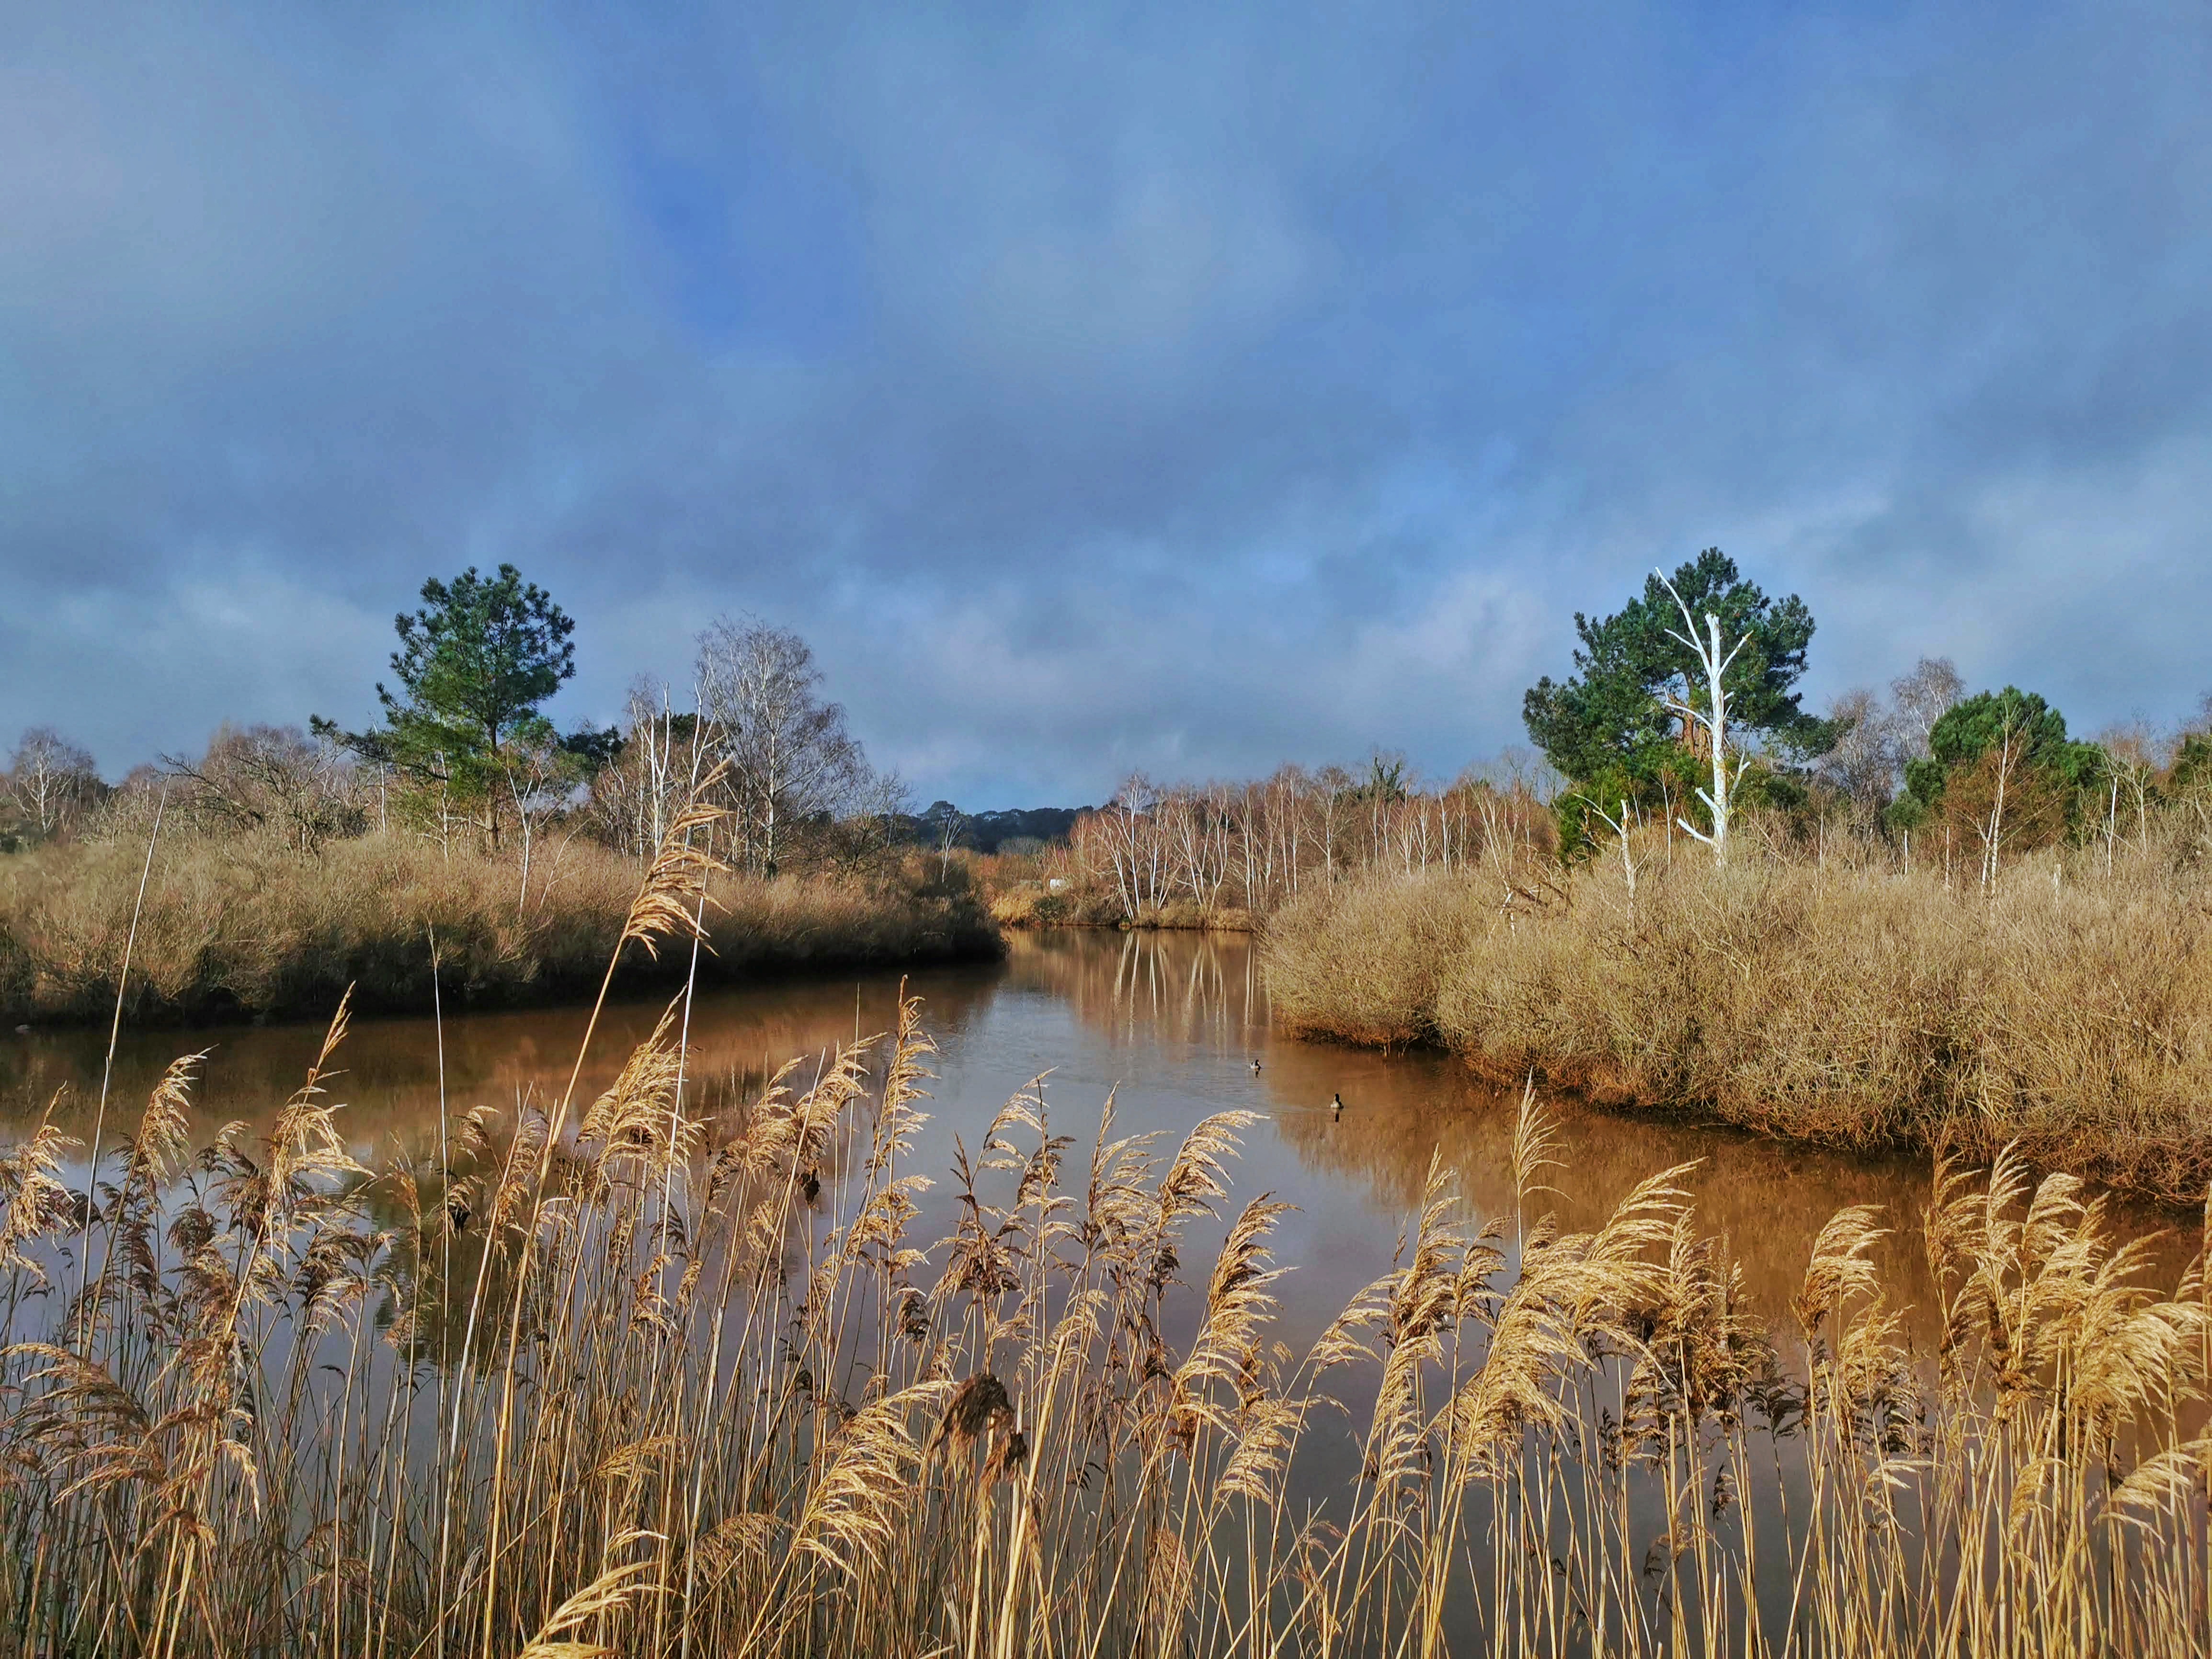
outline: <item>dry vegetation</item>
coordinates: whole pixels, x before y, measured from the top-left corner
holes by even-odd
[[[1274,910],[1344,880],[1385,873],[1408,878],[1444,872],[1497,871],[1557,847],[1552,816],[1522,767],[1505,763],[1433,788],[1408,774],[1403,762],[1377,756],[1363,778],[1333,767],[1314,773],[1287,766],[1263,781],[1158,787],[1140,775],[1127,780],[1107,805],[1077,816],[1066,845],[975,860],[994,915],[1005,927],[1097,926],[1176,930],[1254,931]]]
[[[2146,846],[2050,851],[2008,867],[1990,892],[1974,877],[1885,859],[1746,848],[1732,869],[1716,869],[1703,850],[1639,840],[1633,888],[1617,853],[1594,861],[1541,904],[1477,879],[1370,880],[1314,896],[1275,920],[1266,948],[1270,997],[1277,1013],[1300,1031],[1376,1044],[1442,1042],[1489,1075],[1516,1081],[1529,1072],[1613,1105],[1688,1109],[1759,1130],[1853,1148],[1916,1147],[1985,1161],[2014,1141],[2039,1168],[2068,1169],[2175,1203],[2201,1202],[2212,1169],[2212,890],[2193,857],[2154,840]]]
[[[179,1060],[87,1201],[64,1184],[69,1149],[44,1130],[0,1174],[0,1264],[10,1300],[0,1432],[1,1626],[17,1651],[180,1655],[1285,1653],[2201,1654],[2211,1639],[2205,1438],[2189,1436],[2212,1358],[2202,1261],[2164,1295],[2068,1176],[2032,1183],[2010,1152],[1985,1177],[1940,1170],[1927,1232],[1947,1338],[1928,1364],[1903,1352],[1881,1286],[1878,1218],[1847,1209],[1821,1235],[1786,1334],[1747,1318],[1726,1254],[1700,1235],[1673,1170],[1653,1176],[1593,1231],[1565,1235],[1540,1212],[1556,1168],[1543,1112],[1525,1097],[1512,1152],[1515,1212],[1477,1225],[1437,1169],[1397,1263],[1298,1355],[1276,1343],[1275,1202],[1246,1203],[1201,1276],[1244,1114],[1210,1117],[1172,1149],[1101,1126],[1087,1154],[1055,1132],[1034,1088],[1009,1103],[958,1170],[954,1236],[918,1250],[912,1157],[930,1046],[911,1002],[888,1045],[859,1045],[738,1103],[685,1083],[682,999],[602,1098],[532,1102],[511,1121],[458,1115],[434,1145],[362,1168],[320,1090],[344,1023],[264,1144],[229,1134],[188,1159],[181,1127],[192,1060]],[[707,870],[672,842],[622,932],[672,957]]]
[[[0,860],[0,1017],[10,1021],[107,1020],[128,949],[127,1019],[197,1019],[325,1012],[350,984],[362,1006],[420,1012],[430,1007],[433,935],[447,1006],[506,1004],[591,995],[617,938],[641,867],[635,860],[580,837],[540,852],[530,866],[392,830],[329,841],[311,854],[269,835],[209,836],[164,830],[132,933],[148,843],[121,837],[57,844]],[[999,949],[995,928],[955,868],[942,880],[935,863],[916,857],[863,871],[760,878],[726,872],[714,881],[707,975],[736,975],[777,969],[892,964],[989,955]]]

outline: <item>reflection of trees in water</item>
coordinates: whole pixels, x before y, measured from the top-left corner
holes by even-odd
[[[1367,1193],[1376,1230],[1392,1232],[1417,1209],[1431,1152],[1439,1148],[1472,1205],[1486,1215],[1509,1207],[1512,1101],[1477,1085],[1454,1060],[1428,1051],[1395,1055],[1277,1037],[1267,1030],[1266,998],[1251,941],[1238,934],[1068,932],[1015,934],[1006,967],[937,969],[914,977],[931,1028],[950,1037],[975,1021],[1000,987],[1048,996],[1117,1047],[1199,1050],[1211,1066],[1257,1054],[1265,1067],[1255,1085],[1282,1139],[1317,1180],[1354,1182]],[[1881,1245],[1887,1284],[1931,1307],[1918,1229],[1929,1184],[1924,1167],[1820,1152],[1734,1133],[1563,1108],[1567,1158],[1549,1204],[1569,1229],[1592,1228],[1638,1181],[1678,1162],[1704,1160],[1689,1177],[1704,1231],[1727,1234],[1756,1307],[1772,1316],[1784,1313],[1820,1224],[1845,1204],[1878,1204],[1893,1236]],[[845,980],[725,989],[701,995],[691,1026],[688,1109],[710,1118],[743,1109],[776,1070],[798,1055],[806,1069],[838,1044],[893,1024],[896,977]],[[314,1058],[319,1027],[125,1032],[107,1116],[111,1138],[134,1124],[161,1068],[179,1052],[213,1049],[193,1101],[196,1142],[234,1118],[261,1132]],[[564,1085],[586,1023],[580,1009],[473,1012],[445,1024],[446,1097],[450,1117],[486,1104],[511,1121],[519,1100],[542,1100]],[[331,1097],[348,1103],[338,1121],[357,1148],[434,1146],[438,1123],[438,1030],[429,1019],[362,1021],[339,1054]],[[71,1031],[0,1037],[0,1142],[20,1139],[61,1090],[56,1123],[82,1139],[91,1130],[106,1034]],[[579,1089],[594,1097],[650,1030],[663,1005],[647,1001],[608,1009]],[[2159,1273],[2188,1254],[2186,1237],[2161,1250]],[[1340,1121],[1326,1108],[1337,1092],[1347,1104]]]
[[[691,1071],[703,1085],[744,1089],[795,1056],[818,1056],[855,1036],[888,1030],[894,1019],[897,979],[876,976],[860,982],[830,980],[702,992],[690,1024]],[[125,1031],[118,1045],[108,1114],[111,1128],[132,1123],[167,1063],[184,1052],[211,1050],[192,1100],[192,1134],[203,1140],[232,1119],[263,1130],[313,1063],[322,1035],[319,1026]],[[483,1103],[505,1111],[565,1085],[586,1029],[586,1009],[477,1012],[445,1021],[443,1064],[448,1114]],[[440,1032],[432,1019],[362,1020],[340,1053],[330,1096],[345,1104],[341,1129],[359,1146],[435,1134],[440,1102]],[[54,1101],[54,1121],[80,1139],[91,1133],[99,1097],[106,1032],[64,1030],[0,1038],[0,1140],[23,1135]],[[604,1014],[578,1088],[593,1094],[611,1082],[632,1049],[648,1036],[665,1005],[656,1001],[614,1005]],[[989,992],[996,969],[950,969],[916,978],[935,1028],[946,1030],[969,1018]]]
[[[1009,939],[1008,976],[1016,986],[1048,991],[1065,1001],[1085,1023],[1123,1042],[1167,1037],[1235,1050],[1249,1033],[1267,1024],[1267,1009],[1256,957],[1248,935],[1190,932],[1127,931],[1117,933],[1070,930],[1014,933]]]
[[[1178,1042],[1263,1059],[1262,1084],[1278,1135],[1316,1176],[1364,1185],[1381,1227],[1395,1228],[1417,1213],[1432,1152],[1441,1153],[1468,1202],[1484,1216],[1510,1212],[1510,1148],[1517,1097],[1484,1086],[1450,1058],[1428,1050],[1392,1054],[1272,1035],[1256,955],[1246,936],[1169,932],[1016,933],[1010,940],[1011,981],[1059,997],[1087,1025],[1124,1044]],[[1559,1191],[1544,1200],[1570,1231],[1595,1229],[1637,1182],[1678,1164],[1698,1162],[1684,1180],[1697,1205],[1699,1231],[1726,1236],[1753,1305],[1769,1318],[1785,1321],[1821,1225],[1846,1205],[1877,1205],[1891,1236],[1880,1243],[1886,1285],[1914,1303],[1907,1329],[1926,1348],[1936,1336],[1922,1230],[1930,1173],[1919,1163],[1838,1153],[1658,1117],[1608,1114],[1559,1102],[1565,1167],[1549,1176]],[[2160,1251],[2154,1276],[2178,1273],[2192,1242],[2179,1238]],[[2129,1218],[2127,1231],[2153,1231],[2158,1217]],[[1340,1119],[1328,1107],[1338,1093],[1346,1103]]]

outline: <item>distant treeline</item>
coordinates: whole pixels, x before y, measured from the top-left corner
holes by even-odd
[[[961,848],[981,854],[1036,854],[1067,842],[1078,821],[1095,808],[1036,807],[963,813],[951,802],[940,799],[933,803],[924,812],[900,820],[907,839],[933,847]]]

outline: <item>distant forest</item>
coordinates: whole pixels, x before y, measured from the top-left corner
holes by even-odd
[[[940,799],[920,814],[902,818],[908,839],[928,846],[968,849],[983,854],[1032,853],[1067,842],[1078,818],[1096,810],[1092,807],[1042,807],[963,813],[951,802]]]

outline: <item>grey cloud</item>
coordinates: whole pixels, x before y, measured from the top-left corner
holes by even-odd
[[[91,740],[112,769],[234,718],[363,714],[395,611],[427,573],[513,556],[579,613],[584,672],[562,706],[606,718],[635,671],[683,675],[691,632],[716,609],[753,608],[810,632],[871,747],[935,793],[975,803],[1102,794],[1121,768],[1231,773],[1400,744],[1440,772],[1518,738],[1518,687],[1566,659],[1571,610],[1608,608],[1650,566],[1716,541],[1815,606],[1820,684],[1886,678],[1924,649],[2051,690],[2081,722],[2186,707],[2203,672],[2185,617],[2204,609],[2212,116],[2201,95],[2212,22],[2184,7],[2015,9],[2001,33],[1966,9],[1828,19],[1617,6],[964,12],[842,7],[334,14],[248,8],[133,14],[127,26],[26,11],[0,78],[1,725],[52,720]]]

